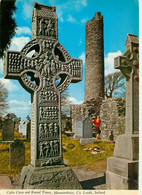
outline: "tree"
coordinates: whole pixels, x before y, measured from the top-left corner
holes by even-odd
[[[0,113],[1,117],[5,112],[6,114],[7,107],[8,109],[8,104],[6,100],[8,96],[8,91],[7,90],[1,82],[0,83]]]
[[[61,94],[61,111],[62,115],[66,115],[64,114],[69,115],[70,111],[70,104],[71,102],[68,97],[69,97],[69,92],[67,87]]]
[[[61,94],[61,114],[64,115],[69,115],[70,111],[70,104],[71,102],[68,97],[69,97],[69,92],[67,87]],[[58,75],[55,81],[55,84],[57,88],[60,84],[62,84],[65,78],[66,78],[65,75]]]
[[[13,17],[13,13],[16,9],[16,8],[15,4],[16,0],[1,0],[0,3],[0,58],[3,57],[4,53],[5,50],[9,48],[11,41],[12,38],[15,34],[16,25],[15,20]]]
[[[120,96],[121,97],[125,97],[126,85],[125,79],[124,75],[120,72],[114,72],[116,73],[108,74],[105,78],[105,94],[106,98],[112,98],[113,96],[116,97]]]

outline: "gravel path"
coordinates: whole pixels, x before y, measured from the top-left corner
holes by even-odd
[[[72,167],[72,169],[76,175],[83,189],[100,190],[104,189],[106,188],[105,181],[105,177],[104,173],[98,173],[94,171],[89,171],[85,169],[81,169],[74,167]],[[18,188],[18,184],[20,175],[16,175],[14,176],[12,182],[8,176],[0,175],[0,189],[16,189]]]

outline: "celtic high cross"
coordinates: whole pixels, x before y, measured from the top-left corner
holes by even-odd
[[[126,78],[126,133],[129,134],[135,134],[139,133],[139,43],[138,36],[129,34],[127,35],[126,46],[126,51],[123,55],[116,58],[115,59],[115,68],[120,69],[122,73]]]
[[[57,19],[56,11],[54,6],[50,7],[34,3],[33,7],[32,24],[32,40],[20,51],[22,52],[10,51],[6,52],[5,56],[4,69],[4,74],[5,78],[12,79],[17,79],[20,83],[27,91],[31,93],[31,164],[36,167],[42,167],[44,166],[61,164],[63,163],[62,154],[61,131],[61,114],[60,95],[67,87],[71,82],[74,83],[78,82],[82,80],[82,61],[78,59],[73,59],[64,48],[58,41],[58,32]],[[60,80],[58,84],[56,84],[56,80]]]
[[[138,169],[139,165],[139,43],[138,36],[130,34],[127,34],[126,44],[126,51],[120,56],[116,58],[114,62],[115,68],[119,69],[126,78],[126,121],[125,134],[120,135],[116,138],[114,151],[113,153],[113,157],[109,157],[107,160],[106,183],[106,188],[109,189],[138,189],[138,177],[139,173]],[[117,186],[119,182],[121,185]]]

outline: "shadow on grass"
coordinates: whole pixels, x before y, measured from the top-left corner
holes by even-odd
[[[80,181],[80,183],[83,189],[95,189],[96,186],[101,185],[106,183],[106,179],[105,174],[104,176],[96,178],[83,181]]]

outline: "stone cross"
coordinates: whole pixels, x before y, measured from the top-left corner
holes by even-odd
[[[58,165],[63,163],[62,154],[61,131],[61,114],[60,95],[67,87],[71,82],[74,83],[78,82],[82,80],[82,61],[78,59],[73,59],[64,48],[58,41],[58,33],[57,18],[56,11],[54,6],[50,7],[34,3],[33,7],[32,24],[32,41],[25,45],[21,52],[11,51],[6,52],[5,56],[4,69],[4,74],[5,78],[10,79],[14,79],[19,80],[20,84],[29,92],[31,93],[31,164],[35,167],[41,167],[51,165]],[[57,80],[59,81],[57,85]]]
[[[129,34],[127,34],[126,47],[126,51],[123,55],[116,58],[115,59],[115,67],[116,69],[120,69],[122,73],[126,78],[126,134],[135,134],[139,132],[139,41],[137,36]]]

